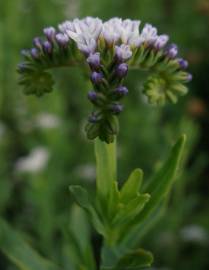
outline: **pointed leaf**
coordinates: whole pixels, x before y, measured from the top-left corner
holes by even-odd
[[[179,167],[182,154],[185,143],[185,135],[184,135],[180,137],[180,138],[177,142],[173,147],[171,153],[169,157],[162,168],[156,174],[153,179],[147,187],[146,190],[151,196],[151,198],[143,210],[135,220],[135,224],[139,223],[151,213],[167,195],[173,183],[173,181],[176,175],[176,173]]]
[[[121,194],[121,201],[125,203],[133,199],[137,194],[141,185],[143,177],[143,173],[142,170],[138,169],[135,169],[131,174],[128,179],[124,184],[120,192]]]
[[[129,202],[127,205],[123,205],[123,208],[120,209],[114,220],[114,224],[120,224],[124,222],[131,222],[138,213],[142,210],[145,205],[149,200],[150,199],[150,195],[148,194],[144,194],[140,195],[137,195],[137,197]]]
[[[91,220],[95,228],[100,234],[105,235],[105,230],[100,218],[97,212],[90,201],[89,198],[87,191],[83,188],[79,186],[70,186],[69,188],[71,193],[74,197],[75,201],[85,210],[87,211],[91,218]]]
[[[5,255],[20,269],[23,270],[57,270],[61,269],[50,261],[42,257],[34,250],[32,248],[23,238],[19,232],[17,232],[8,225],[4,220],[0,218],[0,248]]]

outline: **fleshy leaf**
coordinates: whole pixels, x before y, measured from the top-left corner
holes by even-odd
[[[23,270],[58,270],[61,269],[50,261],[42,257],[24,240],[19,232],[17,232],[8,225],[4,220],[0,218],[0,248],[5,255],[20,269]]]

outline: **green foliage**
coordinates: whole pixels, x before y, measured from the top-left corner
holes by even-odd
[[[122,258],[121,259],[118,263],[114,269],[114,270],[118,270],[122,269],[126,270],[131,269],[135,269],[137,270],[142,269],[146,267],[150,267],[153,261],[153,258],[151,253],[141,249],[131,252]]]
[[[24,270],[38,270],[36,269],[45,270],[59,270],[60,268],[49,261],[43,258],[39,255],[31,248],[27,242],[23,240],[23,236],[17,232],[12,229],[6,222],[1,219],[0,220],[0,245],[1,249],[5,254],[19,269]]]

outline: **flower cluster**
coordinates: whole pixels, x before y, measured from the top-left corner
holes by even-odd
[[[67,21],[59,25],[57,30],[52,27],[44,28],[45,39],[35,38],[33,43],[34,45],[33,49],[23,51],[24,61],[17,67],[20,74],[20,84],[24,85],[24,93],[31,94],[41,95],[52,90],[53,82],[51,75],[46,70],[51,68],[62,66],[71,66],[78,63],[86,62],[89,67],[90,73],[90,78],[93,88],[88,92],[88,97],[94,108],[92,113],[86,126],[86,130],[88,138],[93,139],[97,137],[109,143],[113,141],[115,136],[118,132],[118,121],[117,117],[123,109],[121,102],[122,98],[128,94],[128,90],[124,85],[124,80],[130,68],[136,68],[151,72],[151,73],[144,85],[143,93],[147,96],[149,102],[153,104],[163,104],[167,101],[176,103],[179,95],[183,95],[187,93],[187,88],[184,83],[191,81],[192,77],[186,70],[188,66],[188,62],[178,56],[178,49],[177,45],[173,44],[168,45],[169,36],[165,35],[159,35],[156,28],[149,24],[145,24],[140,31],[140,21],[127,19],[113,18],[103,23],[99,18],[86,17],[80,20]]]

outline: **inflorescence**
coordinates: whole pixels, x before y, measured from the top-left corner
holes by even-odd
[[[86,63],[89,67],[90,71],[90,79],[92,83],[92,90],[89,91],[88,98],[93,105],[94,109],[88,120],[86,127],[87,135],[89,139],[93,139],[97,137],[108,143],[112,142],[119,129],[118,120],[117,116],[122,112],[123,108],[121,101],[128,93],[128,89],[124,84],[124,80],[130,68],[137,68],[142,70],[149,71],[149,76],[144,84],[143,91],[151,104],[163,104],[167,101],[176,103],[179,95],[183,95],[187,93],[187,88],[184,84],[192,80],[192,76],[186,70],[188,66],[188,62],[178,56],[178,49],[177,45],[173,44],[168,45],[169,36],[165,35],[158,35],[156,28],[149,24],[145,24],[142,30],[139,29],[140,21],[134,21],[129,19],[123,20],[119,18],[113,18],[103,23],[99,18],[86,17],[80,20],[67,21],[59,25],[57,30],[53,27],[48,27],[43,30],[45,38],[36,37],[33,41],[33,48],[29,50],[22,50],[24,61],[18,65],[18,71],[20,75],[19,83],[24,86],[24,94],[35,94],[39,96],[51,91],[54,83],[51,74],[47,71],[51,68],[65,66],[71,66],[82,63]]]

